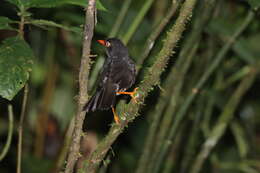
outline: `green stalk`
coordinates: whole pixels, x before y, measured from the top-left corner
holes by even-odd
[[[171,86],[174,86],[172,92],[171,90],[172,94],[169,98],[170,98],[167,106],[162,120],[160,124],[161,129],[160,130],[157,135],[156,143],[156,147],[152,153],[153,153],[152,158],[151,156],[148,170],[152,172],[154,170],[152,166],[157,165],[157,157],[160,152],[160,146],[162,146],[164,141],[165,136],[171,125],[173,120],[173,115],[176,110],[178,102],[182,87],[183,87],[184,81],[183,79],[187,71],[189,66],[190,66],[198,47],[199,43],[196,43],[193,48],[190,50],[186,60],[187,60],[185,64],[179,68],[176,67],[174,78],[176,82],[175,87],[173,83]],[[170,79],[172,75],[170,74],[168,80],[172,80]],[[184,58],[181,55],[180,58]],[[180,71],[177,70],[179,69]],[[170,92],[165,92],[168,93]]]
[[[112,29],[109,34],[109,38],[114,37],[116,36],[122,23],[123,23],[123,19],[125,18],[127,10],[128,10],[132,1],[133,0],[125,0],[121,9],[119,13],[115,23],[114,24]]]
[[[219,140],[223,135],[229,123],[232,119],[234,115],[234,113],[241,99],[253,83],[257,74],[256,68],[251,66],[251,70],[249,74],[243,78],[239,85],[235,91],[230,98],[228,102],[224,108],[222,113],[218,116],[218,120],[216,124],[211,131],[209,136],[204,143],[201,150],[197,156],[191,170],[191,173],[199,173],[204,162],[213,148],[215,147]]]
[[[213,62],[202,76],[194,88],[195,90],[199,91],[205,83],[209,78],[210,76],[216,69],[220,63],[224,58],[226,54],[231,47],[234,42],[239,36],[247,27],[254,17],[254,13],[250,10],[249,12],[242,24],[222,48],[215,58]],[[185,101],[180,109],[177,114],[174,122],[171,128],[167,139],[163,146],[161,147],[161,151],[159,156],[158,157],[158,165],[160,165],[165,157],[169,149],[171,142],[175,136],[177,129],[180,124],[181,121],[184,117],[189,107],[197,94],[197,92],[191,92],[190,94]],[[157,170],[159,169],[157,166]]]
[[[146,13],[147,13],[151,6],[154,0],[146,0],[140,11],[136,17],[135,18],[133,22],[128,30],[122,39],[122,40],[126,45],[132,37],[133,35],[136,31],[138,26],[139,26],[143,19]]]
[[[200,42],[201,34],[204,29],[204,27],[207,23],[210,18],[215,2],[215,0],[212,0],[206,4],[201,6],[202,14],[204,15],[199,15],[195,20],[194,24],[192,28],[193,32],[188,36],[184,43],[184,46],[180,53],[179,57],[175,65],[172,70],[168,76],[169,76],[167,80],[171,81],[170,86],[172,89],[168,93],[172,93],[169,100],[170,104],[167,107],[162,121],[160,126],[162,127],[157,134],[157,141],[155,150],[153,152],[152,160],[150,164],[152,166],[156,165],[158,166],[157,158],[161,150],[166,134],[169,130],[173,121],[175,112],[177,107],[176,107],[179,102],[179,98],[184,81],[185,74],[186,74],[190,66],[193,59],[199,43]],[[152,168],[152,167],[148,170],[156,170]]]
[[[190,131],[190,134],[187,135],[183,134],[187,140],[187,144],[184,146],[183,146],[185,149],[183,155],[182,162],[181,160],[180,172],[185,173],[186,171],[187,173],[190,168],[190,164],[193,159],[193,158],[195,155],[196,148],[198,144],[200,127],[199,129],[198,127],[201,125],[201,119],[202,119],[205,102],[207,98],[206,99],[205,93],[198,98],[198,100],[195,110],[196,111],[193,115],[192,119],[193,119],[192,127],[187,131]],[[192,112],[191,110],[190,112]]]

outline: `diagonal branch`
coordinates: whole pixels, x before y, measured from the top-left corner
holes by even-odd
[[[169,59],[172,54],[172,50],[177,44],[181,37],[184,30],[185,30],[186,24],[192,15],[192,11],[197,0],[186,0],[182,8],[179,16],[175,24],[168,32],[163,47],[159,53],[154,64],[146,71],[145,78],[139,86],[138,93],[139,104],[136,104],[132,101],[130,104],[122,106],[121,119],[121,124],[118,125],[114,124],[111,128],[109,132],[103,140],[99,144],[96,150],[90,156],[85,163],[84,168],[81,172],[93,172],[96,170],[100,163],[104,158],[107,152],[113,143],[122,132],[129,122],[134,120],[137,116],[139,110],[143,104],[145,98],[148,94],[155,86],[159,84],[160,80],[160,76],[166,67]]]
[[[82,110],[84,105],[87,101],[88,97],[88,88],[87,86],[89,73],[90,63],[90,50],[93,34],[95,23],[96,1],[94,0],[89,0],[88,2],[88,6],[86,11],[85,26],[83,38],[83,45],[81,63],[79,75],[79,89],[78,108],[77,113],[75,119],[75,127],[74,129],[72,141],[69,152],[66,166],[65,173],[71,173],[73,170],[75,164],[80,155],[79,151],[81,135],[82,135],[82,128],[85,117],[86,112]]]

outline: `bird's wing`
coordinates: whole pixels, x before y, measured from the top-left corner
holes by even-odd
[[[110,72],[111,77],[110,77],[113,81],[114,83],[118,85],[119,89],[118,91],[122,90],[126,90],[132,86],[135,80],[135,65],[133,64],[129,64],[129,62],[127,61],[117,61],[113,62],[113,67],[111,70],[111,74]]]
[[[86,112],[93,111],[100,109],[108,109],[115,104],[116,89],[117,91],[119,87],[110,80],[110,76],[111,70],[110,71],[111,61],[108,59],[107,59],[104,64],[100,73],[99,77],[98,86],[95,93],[84,107],[84,110],[88,111]]]

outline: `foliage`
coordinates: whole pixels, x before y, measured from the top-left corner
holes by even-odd
[[[137,105],[132,102],[125,101],[124,97],[118,96],[118,103],[116,109],[123,123],[119,126],[114,125],[112,111],[99,111],[87,114],[84,123],[80,153],[76,153],[80,158],[74,170],[81,170],[83,163],[87,163],[86,167],[91,167],[95,161],[95,172],[156,173],[179,172],[183,173],[216,172],[232,172],[255,173],[260,172],[259,114],[260,110],[259,89],[260,43],[259,0],[245,0],[241,1],[225,0],[197,0],[196,5],[191,14],[191,8],[185,16],[182,12],[185,3],[194,0],[165,0],[159,1],[147,0],[143,1],[135,0],[98,0],[95,30],[91,46],[91,64],[87,96],[94,93],[100,70],[104,61],[105,50],[94,41],[112,36],[120,38],[126,43],[130,53],[138,68],[138,74],[135,86],[139,86],[138,94],[139,100]],[[12,103],[14,110],[13,128],[15,132],[18,127],[23,98],[23,94],[19,93],[27,83],[29,87],[28,102],[26,107],[23,136],[22,172],[59,172],[65,168],[68,149],[71,141],[75,141],[72,134],[78,99],[78,74],[80,67],[85,11],[88,0],[8,0],[1,2],[0,21],[0,150],[3,154],[3,146],[11,142],[7,106]],[[14,133],[11,145],[5,148],[5,156],[0,163],[0,173],[15,172],[18,135]],[[184,26],[182,34],[172,34],[175,25]]]
[[[25,84],[29,78],[29,73],[32,69],[32,63],[34,56],[32,51],[29,46],[25,41],[18,37],[14,37],[3,40],[0,50],[0,95],[5,98],[9,100],[13,100],[11,99],[18,93],[20,89],[24,87]]]

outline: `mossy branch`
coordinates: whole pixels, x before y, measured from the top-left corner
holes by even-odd
[[[76,162],[79,156],[80,141],[82,134],[82,128],[85,117],[86,111],[83,111],[83,107],[86,102],[87,102],[88,98],[88,80],[90,64],[90,51],[94,28],[95,24],[96,2],[95,0],[89,0],[88,2],[88,6],[86,10],[85,25],[84,30],[82,55],[79,76],[79,89],[78,108],[77,113],[75,119],[75,126],[74,128],[72,140],[69,153],[65,170],[65,173],[69,173],[73,172],[73,169]]]
[[[168,31],[166,39],[164,42],[163,47],[157,56],[155,63],[147,70],[144,79],[139,86],[138,92],[137,94],[139,102],[136,105],[132,100],[128,105],[124,105],[122,110],[121,117],[121,124],[118,125],[114,124],[110,129],[108,133],[105,137],[99,144],[97,148],[90,156],[86,161],[82,172],[92,172],[96,170],[100,163],[104,158],[107,152],[110,148],[113,143],[122,132],[129,122],[134,120],[138,116],[138,111],[143,104],[145,98],[149,92],[153,90],[154,86],[158,85],[160,81],[160,76],[166,67],[168,61],[170,57],[173,53],[173,49],[181,38],[183,32],[185,28],[186,24],[189,20],[192,14],[192,11],[197,0],[186,0],[181,10],[177,20],[174,26]]]

